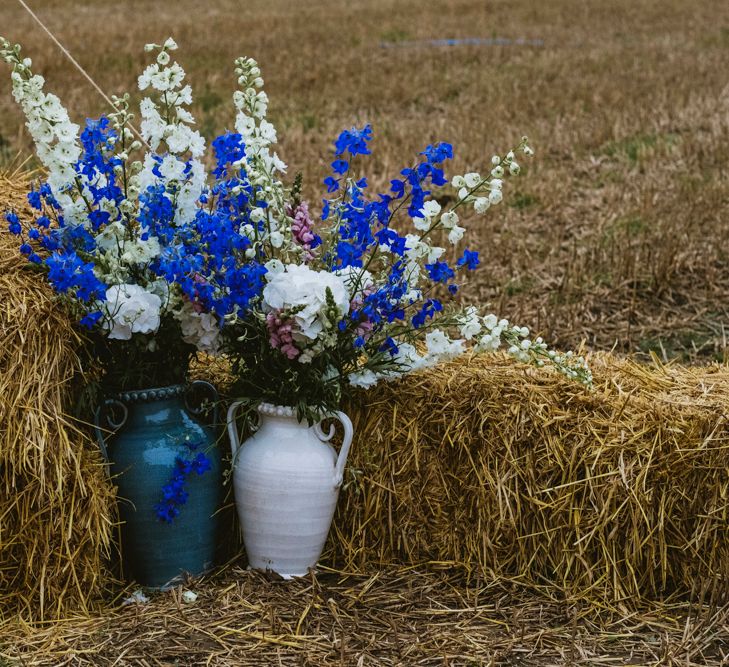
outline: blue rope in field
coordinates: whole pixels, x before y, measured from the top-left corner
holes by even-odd
[[[382,48],[436,47],[472,45],[492,46],[533,46],[540,47],[544,46],[544,40],[539,39],[531,40],[520,38],[515,39],[503,38],[462,38],[458,39],[444,39],[390,42],[386,41],[380,43]]]

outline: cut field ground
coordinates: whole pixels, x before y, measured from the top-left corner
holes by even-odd
[[[260,666],[335,667],[504,665],[538,666],[587,665],[594,667],[668,665],[685,667],[729,664],[729,610],[702,604],[669,605],[615,617],[594,615],[594,608],[536,597],[509,582],[488,585],[433,570],[387,568],[364,576],[332,572],[287,582],[234,568],[203,582],[190,582],[188,586],[153,595],[149,603],[118,606],[99,616],[72,618],[45,628],[15,628],[0,639],[0,664],[9,667],[73,666],[84,667],[166,666],[247,667]],[[186,603],[184,592],[193,590],[198,598]]]
[[[428,142],[451,141],[457,153],[450,174],[485,167],[493,151],[504,151],[526,133],[538,152],[523,176],[509,185],[505,204],[484,218],[465,221],[484,262],[462,294],[538,331],[556,344],[573,347],[584,340],[590,347],[693,361],[726,360],[729,274],[729,82],[725,67],[729,51],[729,4],[706,0],[555,0],[551,2],[372,0],[355,4],[326,0],[304,3],[276,0],[151,3],[140,0],[112,3],[100,0],[46,0],[33,3],[38,14],[107,93],[135,92],[136,76],[146,64],[143,44],[173,35],[182,47],[178,54],[195,92],[194,112],[207,137],[232,125],[233,58],[244,53],[260,60],[271,102],[269,116],[279,129],[280,154],[289,163],[291,176],[301,169],[305,175],[305,193],[318,205],[335,135],[343,128],[370,121],[374,128],[373,155],[360,163],[373,188],[384,189]],[[23,46],[77,120],[107,112],[98,95],[13,0],[0,6],[0,32]],[[0,153],[6,164],[32,150],[7,82],[0,89]],[[431,45],[430,39],[494,39],[494,43]]]

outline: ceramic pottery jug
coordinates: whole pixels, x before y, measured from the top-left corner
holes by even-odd
[[[233,481],[237,509],[242,527],[244,544],[250,567],[257,569],[271,570],[286,578],[307,575],[309,568],[314,568],[322,552],[333,517],[353,435],[352,423],[343,412],[335,412],[330,417],[339,419],[344,428],[344,439],[338,455],[329,442],[336,430],[333,424],[327,434],[323,433],[320,422],[311,427],[297,420],[294,409],[265,403],[258,406],[259,424],[255,433],[241,445],[236,424],[236,413],[242,402],[230,405],[227,421],[233,455]]]
[[[117,494],[121,524],[121,551],[124,576],[146,587],[165,588],[175,585],[184,573],[199,576],[214,565],[218,530],[217,512],[222,502],[222,464],[214,429],[201,423],[198,419],[204,409],[191,406],[188,400],[192,394],[204,389],[217,402],[217,391],[207,382],[197,381],[187,387],[183,385],[127,392],[106,400],[96,413],[96,431],[102,453],[109,463],[113,483],[118,487]]]

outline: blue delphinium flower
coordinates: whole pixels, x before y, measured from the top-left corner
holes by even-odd
[[[195,453],[202,443],[185,443],[188,450],[196,455],[191,458],[184,458],[178,455],[175,460],[175,466],[171,478],[162,488],[162,499],[156,504],[154,509],[159,520],[171,524],[180,513],[181,508],[187,501],[189,494],[185,487],[189,477],[193,473],[200,475],[211,469],[212,465],[210,460],[203,451]]]
[[[12,212],[8,212],[5,216],[6,220],[8,223],[8,228],[9,232],[15,235],[20,235],[22,232],[22,228],[20,224],[19,219],[16,213]]]
[[[455,276],[453,269],[449,267],[446,262],[437,261],[431,264],[425,264],[425,267],[431,279],[435,282],[446,283]]]
[[[97,279],[93,270],[95,265],[83,261],[75,252],[57,252],[50,255],[45,261],[48,271],[48,278],[56,291],[60,293],[74,292],[76,297],[81,301],[88,302],[104,297],[106,285]]]
[[[359,129],[355,127],[344,131],[340,134],[335,143],[336,155],[340,156],[347,152],[352,156],[359,154],[363,155],[367,155],[371,152],[368,147],[368,143],[372,137],[372,126],[368,124],[363,128]]]
[[[476,251],[472,251],[465,249],[462,257],[458,259],[457,266],[461,267],[465,267],[469,270],[474,270],[479,264],[479,253]]]

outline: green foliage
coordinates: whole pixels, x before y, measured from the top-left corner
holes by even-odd
[[[674,133],[654,134],[656,133],[641,133],[623,139],[610,142],[603,147],[603,153],[610,157],[615,157],[622,156],[627,157],[631,163],[636,164],[640,161],[643,155],[654,150],[665,149],[670,148],[678,142],[679,136]]]
[[[410,34],[406,31],[400,28],[394,27],[382,32],[380,35],[381,40],[385,42],[395,43],[402,42],[406,41],[410,39]]]
[[[516,209],[525,209],[539,204],[539,199],[534,195],[520,191],[516,191],[509,201],[509,204]]]

